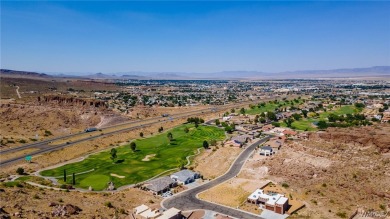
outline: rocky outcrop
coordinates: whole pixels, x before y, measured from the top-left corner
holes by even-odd
[[[7,219],[11,218],[8,212],[7,212],[2,208],[4,207],[0,207],[0,219]]]
[[[83,210],[78,207],[70,204],[65,204],[67,205],[55,205],[53,210],[52,213],[53,218],[54,216],[61,217],[75,215],[82,211]]]
[[[84,99],[72,97],[60,96],[53,95],[49,95],[47,96],[41,96],[37,97],[38,102],[41,103],[55,103],[59,105],[74,106],[94,107],[97,108],[107,108],[106,102],[97,100],[89,99]]]

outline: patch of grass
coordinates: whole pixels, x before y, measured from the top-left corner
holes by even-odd
[[[17,178],[16,181],[21,181],[22,182],[27,181],[31,179],[31,176],[24,176]]]
[[[7,182],[1,183],[6,187],[23,187],[23,186],[20,182],[16,181],[9,181],[11,182]]]
[[[110,181],[110,177],[105,175],[91,175],[83,179],[79,182],[79,186],[82,187],[87,188],[90,186],[95,190],[102,190],[106,188],[107,188],[108,184]]]
[[[336,109],[336,110],[324,112],[320,114],[320,118],[323,119],[327,118],[332,113],[339,116],[339,115],[350,114],[360,113],[361,111],[361,109],[359,109],[352,105],[344,105],[346,106],[341,106],[341,107]]]
[[[197,128],[190,124],[185,124],[170,130],[175,140],[174,144],[167,139],[167,134],[164,133],[148,138],[136,140],[137,149],[134,153],[128,145],[117,147],[117,160],[124,161],[115,163],[110,159],[110,152],[106,151],[92,155],[83,161],[69,164],[53,169],[43,171],[40,173],[44,176],[58,177],[61,182],[63,174],[65,168],[68,175],[67,180],[67,184],[72,182],[72,173],[80,173],[94,169],[94,171],[83,174],[76,175],[76,187],[88,189],[89,185],[95,190],[101,190],[107,188],[107,183],[111,181],[118,187],[125,185],[138,183],[150,178],[169,169],[176,168],[180,162],[185,161],[186,156],[194,154],[197,148],[201,147],[204,140],[210,141],[211,139],[220,140],[225,139],[224,131],[216,127],[200,126]],[[156,154],[150,161],[142,161],[146,155]],[[122,178],[111,176],[111,173],[125,177]],[[183,130],[187,127],[189,130],[188,134]]]
[[[279,101],[275,104],[272,100],[272,102],[267,102],[264,106],[258,107],[258,105],[257,104],[254,108],[250,108],[246,109],[246,114],[254,115],[259,114],[270,111],[270,112],[274,112],[276,108],[283,108],[290,107],[292,106],[289,101],[288,103],[285,101]],[[301,99],[300,98],[298,103],[293,101],[294,102],[294,106],[297,106],[303,103],[303,100]]]

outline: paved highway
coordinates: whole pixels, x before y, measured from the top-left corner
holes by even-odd
[[[233,163],[228,171],[223,175],[207,183],[189,190],[184,191],[162,201],[161,205],[165,208],[169,208],[174,207],[185,211],[189,210],[202,209],[214,211],[223,214],[238,218],[253,219],[257,219],[262,218],[257,215],[251,213],[209,202],[204,201],[197,198],[198,194],[213,187],[226,181],[237,176],[246,161],[254,149],[260,144],[268,140],[271,136],[268,136],[260,140],[247,147],[237,158]]]
[[[166,121],[169,121],[169,119],[161,117],[155,117],[153,118],[147,119],[140,121],[136,121],[124,124],[109,127],[102,129],[102,133],[97,135],[91,136],[87,136],[84,138],[67,143],[60,144],[56,145],[48,145],[53,141],[84,135],[87,133],[83,133],[85,132],[55,138],[31,144],[21,146],[0,151],[0,155],[4,154],[11,153],[28,149],[34,148],[38,150],[31,152],[27,154],[33,156],[48,152],[58,150],[70,146],[74,144],[93,139],[98,138],[109,135],[116,134],[127,131],[135,130],[140,128],[150,126],[150,125]],[[198,110],[184,113],[176,114],[170,117],[175,119],[186,118],[186,117],[200,115],[204,113],[209,113],[208,108],[203,110]],[[23,160],[25,158],[25,154],[21,156],[17,156],[13,158],[6,160],[0,159],[0,166],[11,164],[17,161]],[[144,122],[140,125],[136,125],[129,127],[119,128],[122,126],[127,126],[139,123]],[[119,127],[118,130],[106,132],[104,130],[115,128]]]
[[[30,144],[26,144],[21,146],[0,150],[0,157],[1,159],[1,155],[12,153],[32,148],[37,150],[27,154],[33,156],[57,150],[70,146],[77,143],[113,134],[117,134],[122,132],[134,130],[147,126],[165,121],[169,121],[169,118],[163,117],[154,117],[152,118],[142,120],[129,122],[108,127],[103,129],[100,135],[91,136],[87,136],[84,138],[67,143],[55,145],[50,145],[50,142],[66,139],[71,137],[75,137],[85,135],[87,134],[85,132],[62,136]],[[176,119],[184,118],[206,114],[224,111],[232,108],[245,106],[255,101],[247,101],[243,102],[218,106],[214,106],[207,109],[196,110],[192,111],[175,114],[171,114],[171,118]],[[25,155],[19,155],[7,160],[0,159],[0,168],[2,166],[9,165],[15,162],[23,160],[25,157]],[[268,98],[266,99],[257,100],[256,102],[273,100],[276,98]],[[115,131],[107,131],[107,130],[115,128]],[[138,124],[142,122],[142,125]]]

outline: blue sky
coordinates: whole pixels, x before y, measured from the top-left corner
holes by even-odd
[[[47,72],[100,72],[109,73],[135,71],[156,72],[210,72],[240,70],[272,72],[311,69],[327,69],[355,67],[366,67],[378,65],[390,65],[390,2],[380,1],[351,2],[331,1],[326,2],[316,1],[307,2],[303,1],[218,2],[191,2],[187,1],[175,2],[110,2],[100,1],[40,2],[1,1],[1,68]]]

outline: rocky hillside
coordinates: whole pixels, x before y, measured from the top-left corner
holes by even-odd
[[[345,144],[351,144],[359,146],[369,146],[371,145],[378,149],[379,153],[386,153],[390,152],[390,135],[389,137],[390,130],[390,126],[385,124],[379,126],[355,127],[344,129],[329,128],[326,132],[312,133],[309,135],[309,139],[314,141],[321,140],[331,141],[335,146],[340,143]]]
[[[70,107],[71,106],[78,106],[86,108],[90,107],[103,108],[107,108],[107,104],[103,101],[96,100],[92,99],[84,99],[72,97],[53,95],[48,95],[46,96],[41,96],[37,97],[37,101],[42,104],[43,103],[53,103],[59,106],[66,106]]]
[[[11,104],[4,104],[0,106],[0,127],[2,131],[2,146],[7,146],[11,147],[25,143],[32,143],[35,139],[37,133],[39,139],[40,139],[69,134],[84,130],[87,127],[95,126],[100,122],[102,113],[99,111],[86,110],[81,108],[71,109],[64,107],[35,106]]]
[[[303,217],[316,218],[347,218],[355,212],[358,207],[368,210],[382,211],[389,208],[390,198],[390,155],[389,150],[390,136],[385,134],[390,132],[390,127],[386,125],[379,125],[375,127],[364,127],[349,129],[329,129],[325,132],[311,133],[308,140],[289,141],[280,152],[262,163],[269,168],[270,179],[281,183],[285,183],[286,187],[301,194],[298,198],[306,201],[306,208],[297,212],[299,213],[293,217],[299,218]]]

